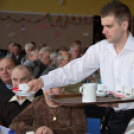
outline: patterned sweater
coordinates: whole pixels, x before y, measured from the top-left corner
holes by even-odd
[[[55,108],[51,108],[46,104],[44,96],[40,96],[33,100],[33,101],[21,114],[14,118],[14,119],[10,127],[13,130],[18,134],[24,134],[28,131],[35,131],[35,133],[37,129],[42,126],[46,126],[52,129],[54,134],[85,134],[83,133],[87,132],[87,122],[86,117],[84,113],[84,109],[81,107],[70,107],[62,106]],[[53,121],[53,117],[56,116],[57,120],[55,121]]]

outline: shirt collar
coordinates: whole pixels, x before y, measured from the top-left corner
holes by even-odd
[[[131,51],[134,51],[134,38],[130,32],[129,31],[129,35],[126,43],[124,49]]]
[[[6,84],[6,87],[9,89],[13,89],[13,85],[11,84],[12,85]]]
[[[130,32],[129,31],[128,39],[127,40],[124,48],[125,50],[134,51],[134,38]],[[104,48],[110,50],[112,49],[110,48],[114,49],[114,44],[110,43],[108,43],[108,45]]]
[[[27,96],[26,99],[20,101],[19,99],[18,101],[17,95],[15,95],[8,101],[11,102],[16,101],[20,104],[18,105],[21,105],[27,100],[31,102],[32,102],[33,98],[34,100],[34,95],[32,96]]]

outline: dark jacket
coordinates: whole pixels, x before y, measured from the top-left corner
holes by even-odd
[[[47,67],[44,63],[41,63],[43,62],[39,59],[38,59],[32,63],[29,67],[31,68],[33,76],[36,78],[39,78],[43,72]]]
[[[0,104],[2,102],[5,97],[13,93],[11,89],[10,88],[9,90],[4,82],[0,82]]]
[[[18,105],[20,104],[16,101],[9,102],[9,100],[16,94],[12,94],[8,96],[3,100],[2,104],[1,102],[0,113],[0,117],[1,125],[6,126],[4,127],[9,127],[9,126],[14,118],[15,117],[21,113],[30,103],[31,105],[31,101],[30,101],[26,99],[23,103],[22,105]],[[35,97],[42,95],[43,95],[43,94],[42,90],[39,90],[35,95]]]
[[[17,65],[21,64],[21,61],[24,56],[24,55],[20,53],[20,54],[17,59],[16,56],[12,55],[12,57],[11,58],[15,61]]]
[[[51,71],[57,68],[58,67],[54,64],[52,63],[43,71],[42,75],[46,75],[47,74]]]

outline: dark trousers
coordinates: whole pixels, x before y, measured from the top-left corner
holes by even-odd
[[[134,109],[125,110],[115,111],[111,108],[107,108],[104,115],[102,119],[101,128],[101,134],[124,134],[125,131],[129,122],[134,116]]]

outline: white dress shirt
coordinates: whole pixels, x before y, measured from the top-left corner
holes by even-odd
[[[134,88],[134,39],[130,32],[124,48],[119,54],[116,54],[114,47],[114,44],[110,43],[107,42],[107,40],[103,40],[94,45],[90,47],[87,51],[82,57],[75,60],[73,60],[68,64],[62,68],[59,68],[50,72],[48,75],[42,76],[44,83],[43,91],[44,90],[49,89],[55,87],[61,87],[69,84],[73,84],[77,83],[90,75],[96,70],[100,68],[101,78],[102,83],[106,85],[108,88],[108,90],[115,92],[116,85],[123,85]],[[119,108],[122,109],[130,109],[134,108],[134,103],[122,103],[124,104],[119,104]]]

